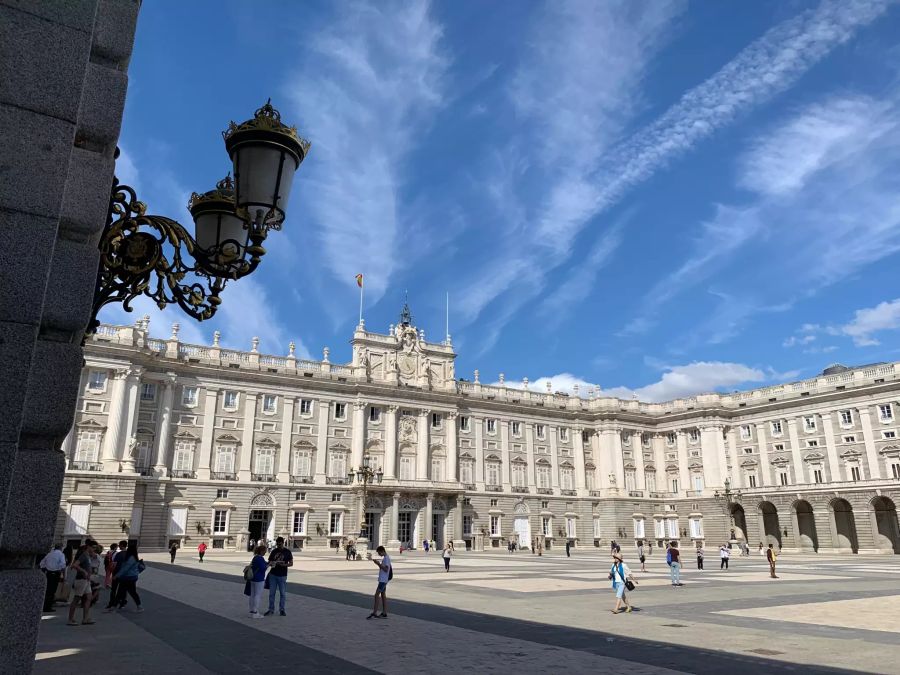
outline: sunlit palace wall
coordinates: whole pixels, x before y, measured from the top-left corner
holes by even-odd
[[[285,536],[294,548],[325,549],[359,536],[361,522],[367,522],[370,545],[452,541],[470,548],[504,547],[511,539],[523,546],[608,548],[610,542],[715,546],[726,542],[773,543],[787,550],[869,553],[900,553],[896,504],[900,496],[900,443],[897,439],[900,362],[851,369],[835,365],[817,378],[731,394],[706,394],[659,404],[609,398],[596,391],[563,393],[486,385],[456,376],[451,342],[431,342],[404,317],[382,335],[358,326],[352,337],[353,361],[345,364],[298,359],[291,344],[285,357],[259,353],[257,340],[249,352],[206,346],[181,343],[175,326],[169,339],[153,339],[143,318],[133,326],[103,326],[87,345],[76,422],[64,445],[68,466],[57,526],[58,540],[80,539],[88,533],[106,543],[130,537],[147,549],[207,542],[212,548],[245,549],[251,539]],[[383,475],[380,483],[368,486],[365,505],[359,484],[349,484],[347,472],[365,462]]]

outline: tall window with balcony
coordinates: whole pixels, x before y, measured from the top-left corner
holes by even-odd
[[[655,538],[660,540],[665,538],[665,521],[661,518],[655,518],[654,521],[654,532]]]
[[[677,477],[670,477],[670,490],[673,494],[678,492],[679,488],[679,483]]]
[[[824,481],[823,469],[819,466],[813,468],[813,473],[814,483],[819,484],[823,483]]]
[[[192,440],[178,439],[175,444],[173,463],[173,470],[175,477],[193,477],[194,454],[196,442]]]
[[[572,539],[577,538],[576,521],[575,517],[566,517],[566,534],[567,538]]]
[[[574,469],[570,467],[561,467],[560,469],[561,489],[570,491],[574,490]]]
[[[586,468],[585,478],[586,482],[586,488],[589,492],[596,490],[595,469],[593,468]]]
[[[522,462],[517,462],[512,464],[512,486],[515,488],[522,488],[526,487],[527,480],[526,477],[526,464]]]
[[[142,434],[137,437],[137,446],[136,469],[140,472],[145,472],[150,468],[153,437],[146,434]]]
[[[666,445],[671,447],[675,445],[676,441],[676,435],[674,432],[670,432],[666,434]]]
[[[329,478],[336,480],[345,480],[347,476],[347,453],[343,451],[334,451],[330,453],[329,474]],[[401,461],[401,470],[402,468],[402,459]]]
[[[694,491],[699,493],[703,491],[704,487],[704,479],[702,473],[694,473],[692,476],[693,483],[693,487]]]
[[[694,539],[699,539],[703,537],[702,519],[698,517],[694,518],[690,518],[689,521],[690,536]]]
[[[400,480],[412,480],[414,477],[414,457],[406,455],[400,457],[399,467],[400,465]]]
[[[82,430],[78,432],[77,443],[74,456],[74,463],[73,468],[85,470],[97,467],[102,436],[102,432],[93,430]]]
[[[443,476],[444,461],[442,458],[434,457],[431,461],[431,481],[443,481]]]
[[[783,470],[779,472],[779,482],[781,486],[787,486],[790,484],[789,473]]]
[[[235,465],[236,453],[236,445],[229,443],[218,444],[216,452],[215,469],[217,479],[229,479],[233,478]]]
[[[628,492],[632,492],[636,490],[636,476],[634,470],[628,469],[625,473],[625,487]]]
[[[257,480],[270,480],[274,478],[275,470],[275,448],[271,446],[257,446],[256,451],[255,464]]]
[[[498,487],[501,485],[500,480],[500,462],[494,461],[486,462],[486,485],[493,487]]]
[[[198,387],[184,386],[182,389],[182,395],[181,402],[183,407],[196,407],[198,402]]]
[[[665,520],[666,526],[666,534],[669,539],[679,539],[679,524],[677,518],[670,518]]]
[[[536,473],[537,477],[537,486],[539,489],[548,490],[551,488],[551,467],[546,464],[538,464]]]
[[[312,458],[311,451],[303,449],[297,449],[294,451],[293,462],[293,470],[292,475],[297,479],[308,479],[311,475],[311,466]]]
[[[460,481],[464,484],[474,484],[474,462],[469,459],[460,461]]]
[[[748,487],[753,488],[757,487],[757,477],[755,472],[748,472],[745,477]]]
[[[510,425],[512,435],[515,437],[521,437],[521,422],[517,421],[512,421]]]
[[[861,470],[859,464],[851,464],[849,468],[850,470],[850,480],[857,481],[861,480]]]

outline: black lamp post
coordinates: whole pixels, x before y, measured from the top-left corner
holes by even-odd
[[[307,155],[310,143],[298,135],[296,128],[282,123],[280,113],[268,102],[254,113],[254,118],[240,124],[231,123],[223,135],[234,173],[234,182],[229,175],[208,192],[192,195],[188,206],[195,224],[194,237],[181,224],[164,216],[146,215],[147,206],[138,199],[133,188],[120,184],[114,177],[107,224],[99,242],[100,258],[89,333],[96,331],[98,313],[105,304],[121,302],[126,311],[132,311],[130,303],[142,294],[152,298],[161,309],[169,304],[178,304],[184,312],[199,321],[212,318],[221,302],[220,295],[228,280],[238,279],[253,273],[266,251],[262,246],[269,230],[281,230],[294,173]]]
[[[379,467],[376,472],[370,465],[371,457],[367,452],[363,457],[363,464],[355,470],[351,467],[348,473],[349,484],[353,484],[354,480],[358,482],[362,487],[361,505],[359,517],[360,521],[359,538],[367,538],[367,528],[365,518],[365,508],[369,483],[381,484],[383,477],[383,470]]]

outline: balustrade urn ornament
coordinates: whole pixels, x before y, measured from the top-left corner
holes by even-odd
[[[324,347],[323,350],[323,362],[328,363],[329,361],[330,350],[328,347]]]
[[[259,337],[254,336],[251,340],[251,352],[255,352],[254,353],[258,352],[259,343],[260,341]]]
[[[132,311],[131,303],[142,294],[151,297],[160,309],[175,303],[187,314],[199,322],[211,318],[221,302],[220,295],[228,281],[244,277],[255,271],[266,251],[262,245],[270,230],[280,230],[284,221],[294,173],[307,155],[310,143],[298,136],[296,128],[285,125],[269,101],[254,113],[254,118],[240,124],[232,122],[223,134],[226,150],[231,158],[234,180],[228,175],[207,192],[192,194],[188,205],[195,227],[193,237],[183,225],[167,217],[147,214],[147,205],[138,200],[135,190],[114,178],[107,221],[99,242],[100,258],[91,318],[85,334],[91,335],[99,325],[97,314],[106,304],[121,303],[126,311]]]
[[[480,375],[479,370],[476,369],[474,372],[474,383],[480,383]]]
[[[179,322],[178,324],[177,322],[172,324],[172,329],[170,339],[173,340],[177,340],[180,327]]]
[[[295,352],[296,346],[294,341],[289,342],[289,356],[295,356]]]
[[[213,346],[215,347],[219,347],[220,345],[220,341],[221,335],[220,331],[216,330],[213,334]]]

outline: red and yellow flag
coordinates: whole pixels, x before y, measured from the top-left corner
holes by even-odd
[[[356,278],[357,285],[361,288],[363,287],[363,274],[357,274],[355,278]]]

